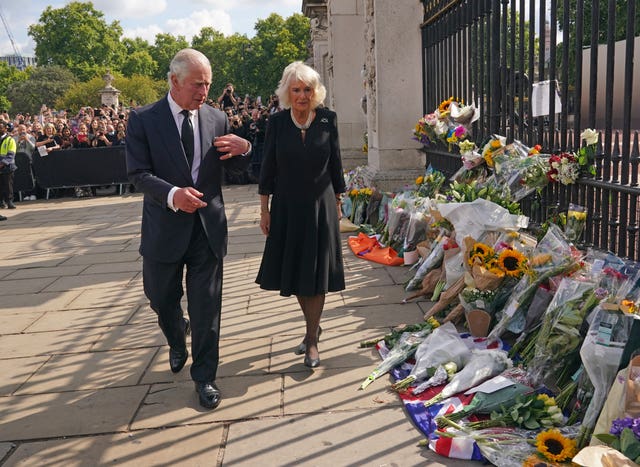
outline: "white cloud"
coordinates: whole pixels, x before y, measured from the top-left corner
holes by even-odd
[[[153,16],[162,14],[166,10],[167,6],[166,0],[138,0],[134,1],[128,0],[94,0],[93,3],[95,9],[104,13],[106,17],[119,19],[121,23],[123,19],[138,18],[147,18]]]
[[[138,37],[146,40],[150,44],[154,44],[156,35],[164,32],[162,28],[156,25],[150,25],[134,28],[123,28],[123,37],[134,38]]]
[[[195,11],[189,16],[185,18],[171,19],[167,20],[165,30],[175,36],[184,35],[189,41],[194,35],[198,34],[203,27],[211,27],[226,35],[232,34],[233,30],[230,15],[224,11],[220,10],[202,10]]]

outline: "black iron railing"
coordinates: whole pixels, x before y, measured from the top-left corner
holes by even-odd
[[[571,202],[587,207],[588,220],[583,239],[585,245],[611,251],[623,258],[640,260],[638,167],[640,163],[640,70],[640,12],[636,0],[423,0],[424,20],[422,27],[424,89],[423,102],[425,113],[430,112],[444,99],[453,96],[475,104],[482,115],[473,127],[471,136],[478,145],[492,134],[506,135],[508,142],[518,139],[528,146],[541,144],[544,152],[577,151],[581,146],[580,133],[587,128],[597,129],[601,135],[596,157],[596,176],[569,186],[549,185],[538,199],[525,200],[522,207],[534,222],[544,222],[552,211],[564,211]],[[428,164],[451,175],[461,164],[459,156],[429,147],[425,148]],[[535,118],[532,114],[532,90],[543,81],[549,81],[547,111]],[[556,93],[560,98],[561,108],[556,108]]]

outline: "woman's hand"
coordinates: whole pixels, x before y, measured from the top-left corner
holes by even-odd
[[[267,210],[266,212],[261,212],[260,217],[260,226],[261,230],[264,235],[268,235],[269,234],[270,224],[270,214]]]

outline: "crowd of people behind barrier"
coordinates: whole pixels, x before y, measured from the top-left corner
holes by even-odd
[[[53,154],[58,150],[80,148],[89,148],[125,145],[126,132],[129,110],[138,106],[132,101],[129,105],[109,106],[103,103],[100,107],[84,106],[75,114],[70,109],[56,110],[43,105],[37,115],[22,113],[11,116],[4,109],[0,113],[0,119],[7,124],[7,131],[16,140],[16,154],[25,153],[31,162],[35,153],[43,156]],[[228,83],[217,98],[207,100],[208,104],[225,112],[228,116],[231,132],[251,141],[253,148],[249,170],[241,173],[224,173],[225,183],[230,184],[256,183],[260,169],[266,124],[270,114],[281,109],[276,95],[270,96],[267,103],[263,104],[261,97],[253,97],[248,94],[243,98],[239,97],[232,83]],[[93,196],[97,187],[75,187],[73,194],[77,197]],[[36,186],[33,190],[23,194],[22,199],[33,200],[42,195],[42,190]]]

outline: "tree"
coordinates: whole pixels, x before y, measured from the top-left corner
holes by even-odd
[[[32,68],[30,68],[26,71],[21,71],[5,62],[0,62],[0,109],[11,110],[11,101],[5,96],[10,85],[27,80]]]
[[[151,46],[146,40],[139,38],[132,39],[128,38],[123,38],[122,43],[126,50],[126,54],[120,69],[125,76],[130,77],[134,75],[140,75],[153,76],[157,73],[158,65],[151,55]]]
[[[12,103],[12,111],[16,113],[26,113],[37,114],[44,103],[49,107],[53,107],[60,97],[64,95],[71,86],[76,82],[76,78],[68,69],[55,65],[48,66],[39,66],[33,69],[28,79],[23,81],[15,82],[8,86],[7,92],[7,96]]]
[[[297,60],[305,60],[308,55],[307,44],[310,38],[309,19],[300,14],[294,14],[285,21],[280,15],[273,13],[267,19],[257,21],[255,26],[256,34],[252,41],[252,49],[255,55],[255,66],[251,71],[256,82],[256,93],[263,96],[271,95],[276,88],[284,68],[290,63]]]
[[[102,12],[95,10],[91,2],[81,2],[73,1],[61,8],[55,9],[49,6],[44,10],[37,23],[30,26],[28,32],[36,44],[35,52],[39,65],[59,65],[67,68],[80,79],[90,79],[98,70],[107,68],[118,69],[124,56],[124,48],[120,41],[122,29],[118,21],[108,24],[104,21]]]
[[[615,41],[626,39],[626,26],[627,18],[628,0],[616,0],[615,5]],[[591,22],[593,10],[593,0],[583,0],[583,34],[581,40],[582,47],[588,47],[591,43]],[[598,43],[603,44],[607,42],[608,20],[608,1],[604,0],[598,2],[599,21],[598,26]],[[576,12],[577,0],[569,0],[569,35],[574,41],[576,38]],[[564,7],[563,2],[558,2],[558,11],[557,16],[560,29],[563,29]],[[635,31],[640,31],[640,17],[636,6],[635,25]]]
[[[157,65],[157,69],[153,77],[156,79],[162,79],[166,80],[170,62],[174,55],[181,49],[189,47],[189,45],[184,36],[180,35],[176,37],[170,34],[163,33],[156,35],[154,44],[150,50],[150,54]]]
[[[125,105],[133,102],[139,105],[144,105],[158,100],[163,94],[167,92],[167,84],[165,80],[157,81],[147,76],[136,75],[131,77],[125,77],[118,73],[114,73],[114,85],[121,93],[118,100]],[[102,77],[97,76],[83,83],[78,83],[69,88],[67,92],[55,103],[58,108],[69,108],[76,112],[82,107],[89,105],[95,108],[101,105],[100,92],[104,87],[105,83]]]

